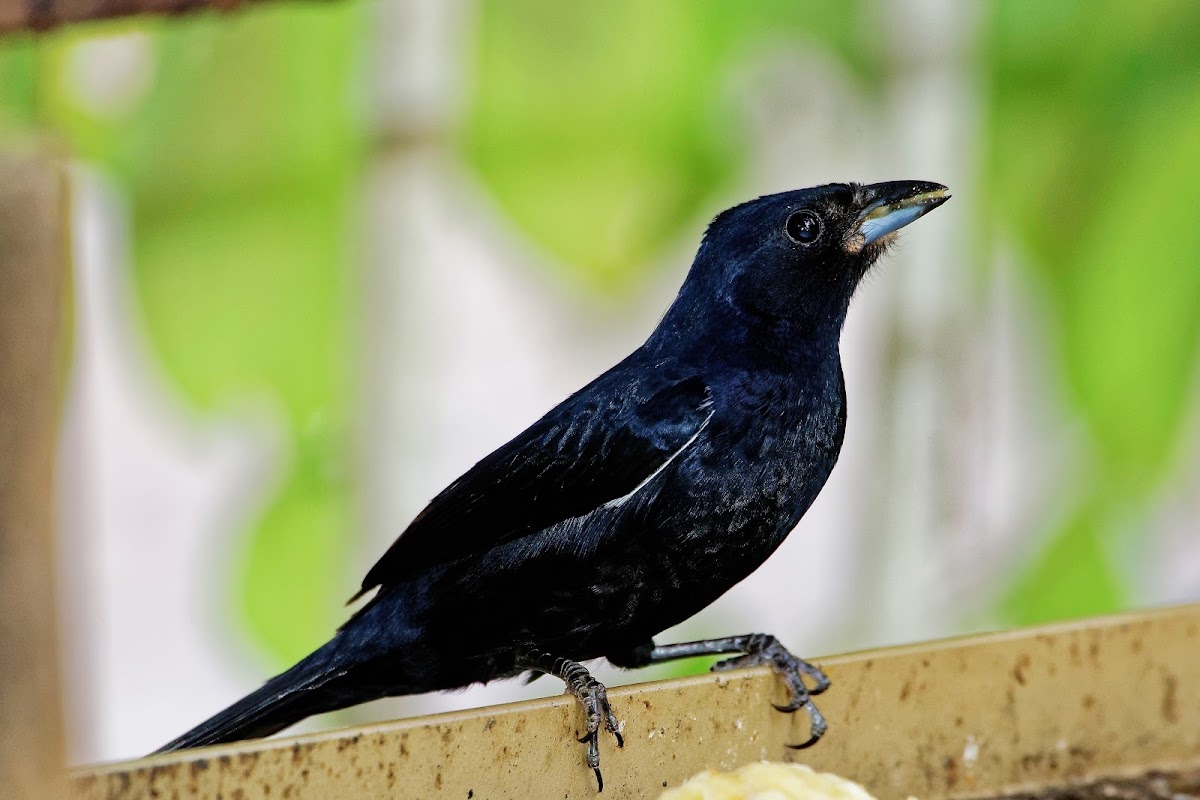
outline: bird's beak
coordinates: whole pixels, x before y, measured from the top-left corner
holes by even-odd
[[[856,231],[848,245],[856,251],[891,234],[914,221],[951,198],[947,187],[935,183],[919,181],[894,181],[874,184],[864,187],[866,195],[872,198],[860,214]]]

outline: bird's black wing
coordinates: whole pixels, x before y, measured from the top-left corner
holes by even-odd
[[[428,567],[468,557],[574,517],[581,516],[633,492],[693,439],[704,425],[709,413],[710,397],[704,380],[661,365],[655,370],[613,370],[572,396],[507,444],[490,454],[433,499],[367,574],[357,597],[377,586],[399,581]]]

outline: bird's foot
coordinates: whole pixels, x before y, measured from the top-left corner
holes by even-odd
[[[524,668],[552,675],[564,681],[567,691],[575,696],[583,707],[585,713],[586,731],[579,741],[587,744],[586,763],[593,770],[598,784],[598,791],[603,792],[603,778],[600,770],[599,735],[601,727],[616,738],[618,747],[623,747],[623,737],[620,730],[621,726],[613,712],[607,696],[606,687],[592,676],[582,664],[536,651],[530,651],[517,661]]]
[[[561,676],[567,683],[567,688],[583,705],[586,718],[586,733],[578,740],[588,745],[586,761],[593,770],[598,781],[598,791],[603,791],[603,779],[599,767],[599,731],[601,726],[616,738],[618,747],[623,747],[623,737],[620,731],[620,725],[611,708],[605,686],[590,675],[582,665],[568,661],[564,671],[568,674]]]
[[[786,746],[793,749],[801,749],[813,746],[827,731],[827,722],[810,697],[819,694],[829,688],[831,682],[821,669],[791,654],[775,637],[765,634],[749,634],[744,636],[732,637],[744,654],[718,662],[710,668],[714,671],[725,671],[754,666],[770,666],[784,681],[789,691],[790,699],[786,705],[771,704],[778,710],[785,713],[793,713],[803,708],[810,718],[811,732],[809,739],[800,744]],[[811,690],[804,682],[805,676],[813,682]]]
[[[783,678],[789,690],[790,698],[788,705],[774,705],[781,712],[792,713],[802,708],[806,710],[811,722],[811,737],[802,744],[788,746],[794,749],[806,748],[816,743],[827,730],[827,722],[811,700],[811,696],[825,691],[830,685],[830,680],[819,668],[796,657],[786,650],[775,637],[763,633],[742,635],[674,644],[636,648],[618,653],[616,663],[628,663],[637,666],[705,655],[736,653],[742,654],[713,664],[712,671],[724,671],[762,665],[771,666],[776,673]],[[809,690],[804,681],[805,676],[813,682],[813,688]]]

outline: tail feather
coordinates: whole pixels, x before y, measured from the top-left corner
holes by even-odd
[[[159,753],[268,736],[284,729],[309,716],[349,705],[344,696],[330,690],[330,683],[345,675],[347,670],[324,656],[327,648],[321,648],[285,672],[269,680],[260,688],[155,751]]]

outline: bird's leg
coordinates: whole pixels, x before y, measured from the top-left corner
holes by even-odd
[[[579,741],[588,745],[587,763],[594,771],[598,784],[598,791],[603,791],[603,780],[599,767],[598,733],[601,725],[616,738],[618,747],[623,747],[623,739],[620,729],[620,725],[611,708],[605,686],[594,678],[582,664],[563,658],[558,658],[539,650],[528,650],[517,658],[516,665],[519,669],[548,674],[563,680],[568,691],[576,697],[584,708],[586,719],[586,732]]]
[[[736,657],[720,661],[710,667],[714,671],[726,671],[746,667],[768,665],[784,680],[790,694],[790,702],[786,705],[772,705],[781,712],[792,713],[802,708],[806,710],[811,722],[811,736],[805,743],[787,746],[794,749],[806,748],[816,743],[827,730],[827,722],[810,698],[830,688],[830,680],[819,668],[791,654],[774,636],[755,633],[743,635],[669,645],[655,646],[649,653],[649,663],[657,663],[695,656],[732,653],[741,653]],[[814,685],[810,690],[803,681],[804,676],[811,679]]]

